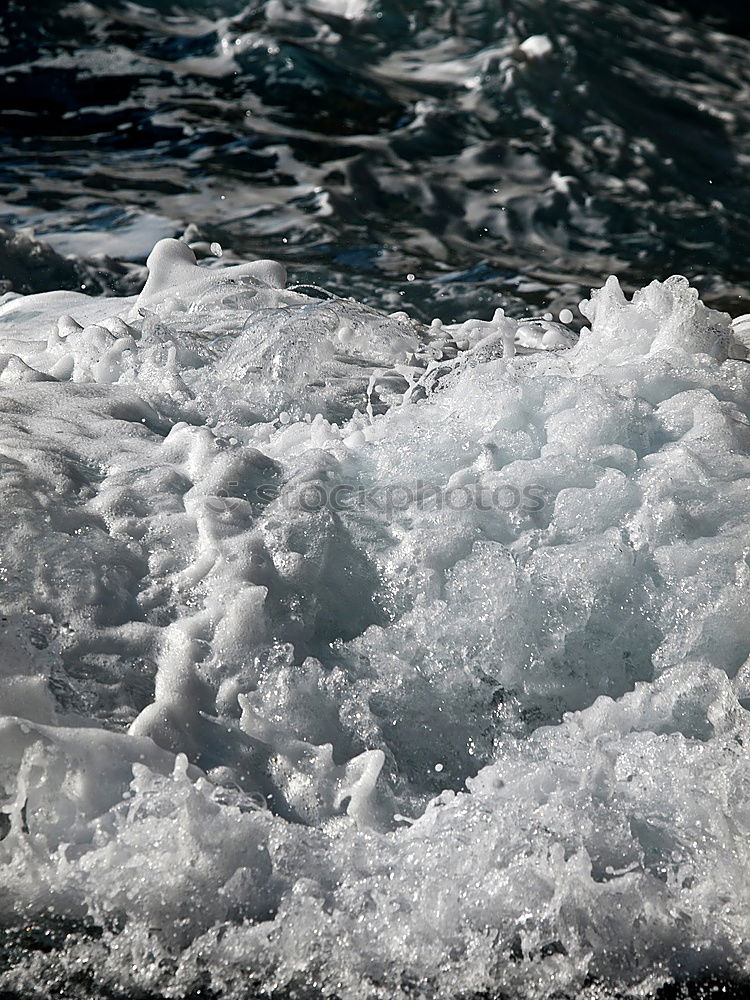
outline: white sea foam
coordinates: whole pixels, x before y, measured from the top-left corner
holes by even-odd
[[[199,268],[186,246],[165,240],[152,253],[150,280],[139,299],[103,300],[62,292],[15,298],[0,306],[0,447],[3,619],[0,623],[0,911],[7,926],[72,921],[80,930],[53,950],[20,952],[0,976],[3,989],[66,981],[88,969],[95,985],[176,996],[201,985],[232,994],[311,983],[342,998],[508,991],[538,998],[597,979],[643,992],[676,974],[748,974],[750,606],[750,372],[726,315],[706,309],[681,277],[653,283],[627,301],[613,277],[580,308],[590,324],[579,338],[553,320],[514,321],[504,316],[430,328],[344,300],[315,298],[284,287],[283,269],[273,263]]]

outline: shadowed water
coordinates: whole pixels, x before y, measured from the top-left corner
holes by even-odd
[[[382,306],[406,305],[429,320],[436,311],[450,320],[501,295],[518,308],[566,306],[612,271],[630,288],[679,272],[696,282],[707,301],[742,312],[748,253],[748,101],[750,41],[718,30],[719,23],[640,0],[514,0],[495,2],[401,4],[392,0],[321,0],[317,3],[40,3],[31,17],[26,4],[11,0],[0,14],[0,58],[4,76],[0,224],[32,228],[63,254],[90,261],[84,268],[35,266],[22,273],[0,240],[0,273],[16,290],[80,287],[127,290],[138,277],[122,261],[141,262],[157,237],[179,235],[188,224],[239,253],[287,260],[297,280],[315,281]],[[743,15],[725,7],[712,11],[740,30]],[[523,43],[539,35],[549,40],[543,52]]]

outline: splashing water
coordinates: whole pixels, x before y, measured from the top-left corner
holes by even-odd
[[[516,321],[504,314],[430,326],[333,296],[322,300],[285,287],[285,269],[271,260],[227,267],[199,265],[187,245],[166,239],[151,252],[149,280],[139,298],[93,299],[70,291],[8,298],[0,307],[1,528],[0,717],[0,989],[38,995],[194,995],[198,989],[236,998],[255,991],[359,997],[573,996],[594,988],[645,996],[664,982],[714,975],[739,980],[748,975],[750,614],[750,394],[742,324],[706,307],[683,277],[652,283],[628,300],[614,277],[579,306],[587,325],[574,336],[567,316]]]

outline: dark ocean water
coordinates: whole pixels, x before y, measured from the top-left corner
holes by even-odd
[[[711,304],[742,312],[747,289],[750,48],[747,10],[740,4],[677,3],[670,8],[638,0],[533,0],[401,3],[390,0],[344,0],[196,3],[29,3],[7,0],[0,13],[0,60],[4,92],[0,112],[0,282],[18,292],[62,287],[121,293],[143,278],[138,269],[155,238],[186,231],[243,254],[285,259],[295,277],[389,307],[400,303],[428,319],[438,307],[459,314],[502,296],[517,309],[566,306],[612,271],[630,288],[673,273],[686,274]],[[549,39],[549,52],[534,59],[521,43],[540,34]]]

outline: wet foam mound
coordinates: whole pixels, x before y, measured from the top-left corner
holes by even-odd
[[[750,372],[727,316],[705,308],[683,278],[653,283],[627,301],[614,278],[579,306],[588,324],[577,339],[564,323],[504,316],[428,327],[348,301],[287,288],[279,265],[198,266],[186,245],[164,240],[149,258],[150,278],[139,298],[99,300],[64,291],[10,299],[0,306],[0,463],[3,617],[0,623],[0,913],[0,988],[85,995],[102,991],[180,996],[204,988],[229,996],[299,989],[346,998],[463,995],[567,996],[593,984],[644,994],[671,978],[748,976],[750,661]]]

